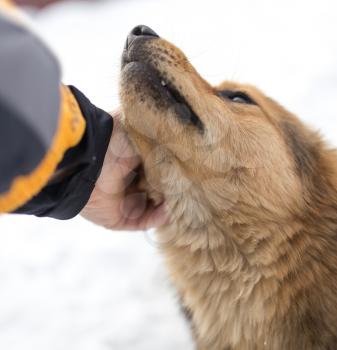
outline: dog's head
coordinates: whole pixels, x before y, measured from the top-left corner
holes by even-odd
[[[178,48],[161,38],[148,27],[138,26],[129,34],[123,55],[121,81],[121,98],[125,127],[131,139],[143,159],[150,192],[155,200],[174,198],[173,202],[176,207],[187,198],[193,199],[197,205],[232,214],[242,212],[246,206],[254,208],[254,214],[264,215],[272,217],[275,213],[285,218],[303,205],[303,180],[316,164],[318,137],[300,123],[297,118],[252,86],[229,82],[213,87],[201,77]]]

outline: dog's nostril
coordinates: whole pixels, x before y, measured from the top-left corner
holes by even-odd
[[[142,37],[151,39],[152,38],[159,38],[158,34],[157,34],[150,28],[144,25],[139,25],[132,29],[132,30],[128,36],[126,42],[125,48],[128,49],[134,41],[135,39],[140,38]]]

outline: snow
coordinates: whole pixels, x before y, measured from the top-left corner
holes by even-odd
[[[310,1],[224,0],[204,1],[113,0],[98,2],[70,2],[54,5],[39,13],[31,13],[37,30],[45,39],[59,58],[63,68],[65,82],[76,85],[98,106],[110,110],[118,106],[118,83],[119,61],[126,35],[137,24],[146,24],[183,49],[202,75],[214,84],[226,79],[248,82],[258,86],[320,131],[333,145],[337,146],[337,20],[337,4],[332,0]],[[179,310],[174,290],[171,286],[152,233],[110,232],[78,218],[68,222],[17,216],[1,216],[0,221],[0,348],[8,350],[62,350],[66,349],[79,350],[131,349],[148,350],[193,349],[190,332]]]

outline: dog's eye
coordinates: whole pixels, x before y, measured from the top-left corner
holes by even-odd
[[[256,104],[254,100],[253,100],[245,93],[241,91],[224,90],[219,92],[219,95],[224,98],[228,99],[233,102],[235,103],[248,104]]]
[[[234,102],[239,103],[251,103],[251,101],[249,97],[240,93],[241,94],[236,94],[229,98]]]

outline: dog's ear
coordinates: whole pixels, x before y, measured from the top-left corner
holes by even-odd
[[[295,116],[288,111],[281,105],[272,99],[268,97],[263,105],[264,111],[278,128],[289,154],[293,161],[296,173],[299,177],[303,188],[303,196],[309,201],[318,196],[322,195],[328,191],[324,177],[326,170],[324,166],[324,161],[322,161],[322,155],[326,151],[319,133],[311,130]]]
[[[285,142],[285,144],[289,151],[290,156],[293,158],[297,173],[302,179],[315,173],[318,165],[321,146],[321,141],[319,135],[306,127],[298,118],[293,115],[277,102],[270,98],[267,98],[263,108],[266,114],[268,114],[270,119],[276,124]]]
[[[290,149],[290,151],[294,159],[296,168],[298,174],[301,178],[309,176],[312,174],[316,173],[319,157],[319,148],[316,143],[315,140],[317,136],[313,132],[308,133],[305,127],[301,125],[296,121],[287,117],[285,118],[281,118],[280,125],[283,134],[287,145]]]

